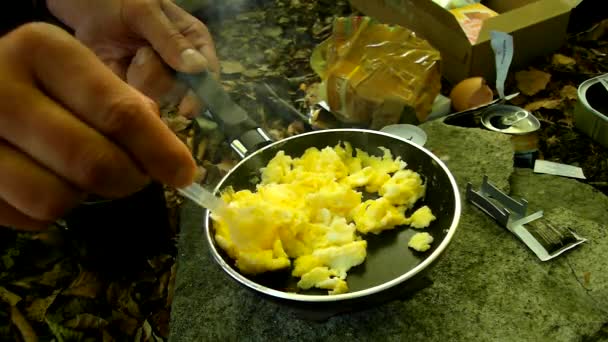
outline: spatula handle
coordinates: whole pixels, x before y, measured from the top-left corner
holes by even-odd
[[[247,113],[246,111],[234,102],[226,92],[220,83],[208,72],[205,71],[198,74],[193,74],[177,73],[177,77],[188,85],[200,100],[204,103],[224,134],[228,137],[231,146],[242,158],[273,141],[257,124]]]

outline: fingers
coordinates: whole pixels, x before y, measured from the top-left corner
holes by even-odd
[[[181,32],[206,59],[208,63],[208,69],[217,77],[219,77],[220,69],[219,60],[217,56],[213,39],[207,27],[199,20],[182,9],[172,1],[168,0],[161,0],[162,8],[163,11],[179,32]]]
[[[176,70],[183,72],[192,73],[200,72],[209,68],[209,62],[180,31],[165,14],[158,4],[159,1],[133,1],[125,3],[124,17],[131,21],[135,31],[148,41],[161,56],[166,63]],[[194,20],[193,24],[198,21]]]
[[[161,59],[151,47],[146,46],[139,49],[127,71],[126,79],[128,83],[138,89],[144,94],[158,103],[162,109],[166,106],[175,107],[187,91],[187,87],[174,79],[173,72]]]
[[[39,165],[33,160],[4,141],[0,141],[0,225],[31,229],[38,229],[46,227],[49,222],[60,216],[66,211],[77,204],[83,197],[82,193],[60,178]]]
[[[1,92],[6,96],[0,117],[0,135],[12,144],[57,174],[69,180],[80,188],[105,197],[117,197],[126,195],[143,187],[148,181],[147,177],[122,149],[64,109],[43,94],[32,90],[21,84],[13,84],[8,86],[3,84]]]
[[[202,105],[199,99],[192,91],[188,90],[187,86],[175,79],[173,71],[167,66],[151,47],[147,46],[139,49],[127,71],[127,82],[158,103],[161,108],[178,108],[178,114],[191,118],[197,115],[202,110]]]
[[[24,230],[37,231],[42,230],[48,227],[50,223],[48,222],[38,221],[27,216],[23,214],[14,208],[4,201],[0,199],[0,227],[7,227],[19,229]]]
[[[200,101],[196,95],[195,95],[190,89],[183,98],[180,103],[178,107],[178,114],[186,117],[191,119],[198,115],[203,109],[204,104]]]
[[[79,44],[65,32],[49,25],[44,25],[44,32],[29,32],[15,50],[31,68],[32,76],[45,90],[48,95],[68,109],[64,112],[38,96],[27,100],[14,98],[13,108],[22,108],[18,119],[8,120],[11,128],[1,129],[14,136],[18,132],[33,139],[26,139],[30,152],[53,149],[64,154],[46,157],[40,152],[38,158],[47,158],[46,163],[54,163],[55,168],[62,167],[58,161],[70,162],[74,165],[82,165],[79,176],[66,168],[61,174],[68,174],[90,186],[98,182],[116,190],[102,175],[110,174],[113,178],[118,171],[129,181],[116,179],[122,187],[126,183],[141,184],[141,178],[131,160],[151,177],[173,186],[180,187],[189,184],[194,177],[196,166],[189,150],[166,126],[159,117],[156,107],[150,100],[121,80],[100,62],[91,51]],[[38,107],[25,109],[25,103],[39,103]],[[68,111],[79,118],[71,120]],[[67,83],[66,75],[72,75]],[[111,142],[121,149],[113,148]],[[96,191],[104,191],[98,187]]]

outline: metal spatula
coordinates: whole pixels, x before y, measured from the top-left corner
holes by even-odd
[[[201,186],[198,183],[194,183],[186,187],[177,189],[180,194],[193,201],[202,207],[209,209],[213,212],[217,212],[222,211],[225,207],[225,203],[221,199],[217,197],[212,193]]]

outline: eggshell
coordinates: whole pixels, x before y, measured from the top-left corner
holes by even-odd
[[[493,100],[493,91],[486,83],[485,79],[481,77],[473,77],[462,80],[454,86],[450,93],[450,98],[452,102],[453,109],[458,112],[480,106],[488,103]]]

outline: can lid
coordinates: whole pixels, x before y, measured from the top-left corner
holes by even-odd
[[[496,105],[487,108],[482,114],[481,121],[485,127],[491,130],[503,133],[512,134],[525,134],[533,132],[540,128],[540,121],[528,111],[518,106],[506,105]]]
[[[427,138],[426,132],[417,126],[409,124],[396,124],[383,127],[380,131],[394,135],[395,135],[404,139],[409,140],[416,144],[420,146],[424,146],[426,142]]]

